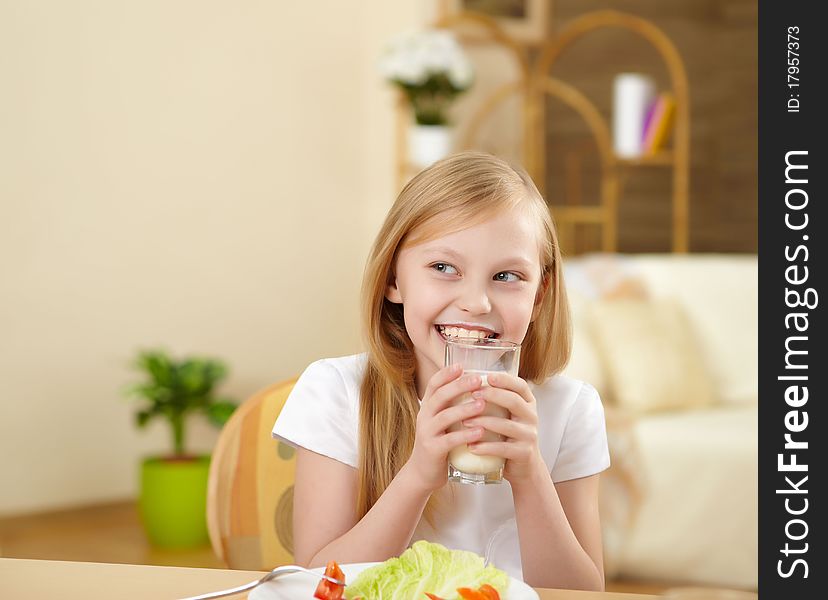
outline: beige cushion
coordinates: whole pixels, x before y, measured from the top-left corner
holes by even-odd
[[[640,459],[636,464],[639,476],[646,484],[646,490],[632,529],[626,537],[619,571],[626,577],[639,580],[661,580],[755,589],[757,584],[758,528],[758,405],[737,406],[719,405],[700,410],[652,414],[636,419],[634,433]]]
[[[570,305],[573,328],[572,349],[569,361],[562,374],[587,382],[592,385],[602,397],[607,394],[607,384],[604,369],[600,355],[590,334],[588,322],[589,301],[577,292],[570,291],[568,294]]]
[[[643,279],[651,298],[675,298],[681,303],[703,350],[703,357],[713,380],[718,401],[728,404],[756,404],[758,396],[758,274],[756,255],[637,255],[634,260],[637,275]]]
[[[711,378],[705,366],[699,343],[680,304],[673,299],[640,300],[596,300],[590,310],[592,332],[606,368],[615,405],[638,414],[661,410],[695,408],[710,405],[715,400]]]

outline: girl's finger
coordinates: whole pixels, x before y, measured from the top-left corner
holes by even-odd
[[[471,397],[495,404],[507,409],[518,421],[537,424],[537,415],[535,407],[527,402],[514,391],[501,388],[485,387],[474,392]]]
[[[492,416],[480,415],[464,421],[463,425],[467,427],[481,427],[488,431],[502,435],[509,439],[532,442],[536,437],[532,429],[526,425],[510,419]]]
[[[485,408],[485,402],[478,400],[473,400],[470,402],[464,402],[458,405],[449,407],[442,410],[435,415],[434,422],[435,429],[442,432],[448,429],[453,425],[465,419],[469,419],[481,414]]]
[[[423,404],[429,414],[433,415],[439,412],[458,397],[479,388],[482,384],[481,376],[474,374],[467,374],[462,377],[453,380],[446,383],[434,391],[431,396],[424,399]]]
[[[463,373],[462,366],[455,364],[442,368],[431,377],[428,383],[421,402],[420,413],[427,415],[432,415],[437,411],[433,409],[435,394],[447,384],[457,380],[462,377]]]
[[[510,390],[514,392],[524,399],[527,403],[534,403],[535,400],[528,383],[522,378],[513,376],[507,373],[501,372],[489,374],[487,379],[490,386],[497,388]]]
[[[458,431],[447,433],[439,437],[438,441],[440,448],[440,452],[446,454],[458,446],[475,442],[481,438],[483,434],[483,428],[465,428]]]
[[[521,445],[508,442],[476,442],[469,446],[469,450],[476,455],[480,455],[495,456],[513,460],[522,458],[524,453]]]
[[[431,377],[427,385],[423,398],[424,402],[432,396],[437,389],[449,382],[458,378],[463,373],[462,366],[458,364],[452,364],[441,369]]]

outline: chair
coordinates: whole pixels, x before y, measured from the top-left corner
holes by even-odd
[[[274,566],[293,563],[292,515],[293,509],[293,487],[295,468],[295,452],[293,448],[270,437],[272,427],[297,379],[293,378],[273,385],[255,394],[238,407],[222,430],[213,452],[208,481],[207,514],[208,530],[214,553],[232,569],[257,570],[271,570]]]

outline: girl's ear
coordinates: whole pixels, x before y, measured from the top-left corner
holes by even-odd
[[[402,303],[402,299],[395,278],[393,282],[387,286],[385,296],[390,302],[400,304]]]
[[[530,323],[534,322],[538,316],[551,280],[548,274],[543,280],[536,296],[535,302]]]

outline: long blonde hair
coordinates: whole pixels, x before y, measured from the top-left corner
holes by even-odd
[[[561,257],[555,227],[546,203],[525,171],[489,154],[465,151],[443,159],[418,174],[402,190],[388,213],[369,254],[364,273],[361,299],[363,335],[368,349],[368,361],[360,392],[359,470],[360,480],[357,508],[359,519],[367,513],[408,459],[413,448],[419,403],[415,383],[415,358],[413,345],[405,329],[402,304],[392,303],[385,298],[387,287],[393,280],[397,256],[400,250],[482,223],[501,211],[519,208],[536,217],[540,232],[541,285],[546,289],[537,318],[529,326],[522,344],[519,377],[537,384],[563,369],[569,359],[571,343],[571,328],[568,305],[562,279]]]

